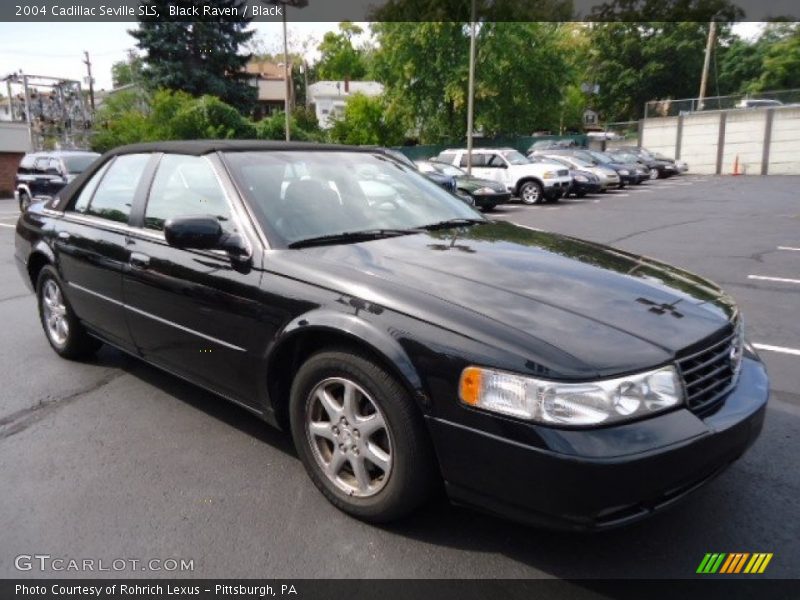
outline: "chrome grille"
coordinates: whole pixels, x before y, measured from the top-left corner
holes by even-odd
[[[678,368],[684,387],[687,406],[692,412],[701,415],[709,414],[719,406],[735,384],[741,362],[742,350],[741,326],[737,323],[729,325],[725,329],[680,353],[677,359]]]

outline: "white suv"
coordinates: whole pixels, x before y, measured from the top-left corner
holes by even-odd
[[[519,152],[511,148],[474,148],[472,152],[472,174],[477,177],[494,180],[503,184],[526,204],[535,204],[548,200],[555,201],[568,192],[572,182],[568,169],[559,164],[544,162],[532,162]],[[438,161],[466,168],[468,159],[466,149],[449,149],[440,153],[436,159]]]

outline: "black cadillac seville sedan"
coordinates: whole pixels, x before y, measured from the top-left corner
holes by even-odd
[[[598,244],[490,220],[410,168],[369,149],[287,143],[202,141],[134,145],[109,152],[47,204],[34,204],[16,225],[16,260],[23,278],[35,290],[45,336],[56,353],[71,360],[89,356],[104,342],[237,403],[272,424],[289,429],[310,479],[334,505],[354,516],[377,523],[405,515],[443,485],[451,500],[528,522],[570,529],[600,529],[629,523],[668,506],[730,465],[749,447],[761,430],[769,390],[765,369],[743,335],[741,317],[734,302],[712,282],[667,265]]]

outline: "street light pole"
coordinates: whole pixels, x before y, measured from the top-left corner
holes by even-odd
[[[287,18],[286,13],[289,6],[300,9],[308,5],[308,0],[260,0],[263,4],[279,6],[281,7],[283,35],[284,57],[285,104],[284,106],[285,118],[285,137],[286,141],[290,141],[291,98],[291,83],[289,77],[289,64],[288,47],[287,24]]]
[[[471,5],[470,38],[469,72],[468,89],[467,124],[467,174],[472,175],[472,158],[473,140],[474,118],[474,86],[475,64],[476,25],[475,21],[476,17],[476,0],[472,0]]]

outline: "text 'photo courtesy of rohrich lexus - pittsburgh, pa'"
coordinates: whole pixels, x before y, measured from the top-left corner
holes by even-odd
[[[125,145],[102,156],[50,201],[32,203],[16,225],[16,261],[23,278],[36,293],[43,331],[56,354],[68,359],[87,358],[105,343],[211,391],[290,433],[312,483],[339,509],[368,522],[385,522],[403,517],[440,492],[456,502],[527,523],[560,529],[599,530],[634,522],[671,505],[725,469],[748,449],[762,429],[768,394],[766,369],[744,335],[744,320],[732,298],[708,280],[660,262],[595,243],[491,219],[407,165],[375,149],[288,142],[192,141]]]

